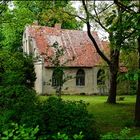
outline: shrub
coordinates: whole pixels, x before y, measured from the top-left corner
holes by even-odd
[[[126,127],[130,127],[135,126],[135,121],[131,119],[132,120],[126,120],[124,124],[125,126]]]
[[[119,132],[121,133],[116,133],[110,132],[104,135],[101,135],[101,140],[115,140],[113,139],[119,140],[123,140],[127,139],[132,140],[136,140],[140,139],[140,135],[130,136],[129,135],[131,129],[126,127]]]
[[[34,90],[32,88],[34,84],[36,77],[32,60],[30,57],[24,57],[22,53],[18,52],[12,52],[4,50],[0,51],[0,99],[0,131],[2,131],[9,128],[10,121],[11,122],[15,122],[19,123],[20,122],[24,112],[28,115],[28,112],[33,109],[36,101],[36,94]]]
[[[82,134],[84,135],[84,139],[92,140],[95,138],[97,139],[98,136],[93,126],[94,126],[95,122],[94,124],[93,116],[89,114],[86,108],[87,105],[84,102],[80,101],[65,101],[59,98],[53,97],[49,97],[47,101],[41,102],[43,103],[38,102],[32,110],[30,110],[29,114],[26,113],[23,115],[20,123],[28,125],[28,127],[34,127],[37,125],[39,125],[40,129],[39,135],[42,136],[49,136],[55,135],[59,132],[61,134],[65,134],[72,139],[73,135],[81,133],[79,132],[83,132]]]
[[[30,139],[35,140],[36,138],[36,134],[37,134],[39,130],[38,126],[37,126],[34,128],[26,128],[25,125],[19,125],[15,123],[12,123],[11,126],[11,128],[5,131],[1,134],[1,139],[3,140],[7,140],[14,139],[12,140],[23,139]]]
[[[67,135],[69,139],[76,139],[81,138],[77,135],[81,132],[84,137],[83,139],[93,140],[98,138],[97,132],[95,128],[93,127],[95,123],[92,115],[89,114],[87,110],[87,105],[82,101],[65,101],[59,98],[53,97],[49,97],[47,101],[41,102],[38,101],[36,97],[35,91],[31,89],[29,89],[25,86],[18,85],[14,86],[10,86],[5,88],[0,88],[0,104],[1,108],[0,125],[1,126],[0,131],[2,132],[6,130],[10,129],[10,123],[12,122],[17,123],[21,125],[25,124],[27,128],[35,128],[38,124],[40,129],[37,135],[45,138],[50,136],[50,137],[54,135],[54,136],[58,134],[58,132],[61,134],[66,134],[66,137]]]
[[[14,122],[19,123],[22,118],[23,114],[26,113],[28,115],[27,111],[28,113],[34,107],[36,100],[36,95],[35,91],[24,86],[18,85],[16,86],[9,86],[5,88],[1,87],[0,88],[0,107],[1,105],[0,112],[1,110],[0,117],[0,126],[1,131],[6,128],[7,129],[9,125],[9,122]]]
[[[41,139],[50,140],[70,140],[69,136],[66,134],[59,133],[59,132],[55,135],[47,135],[43,137],[41,137],[37,136],[37,135],[39,131],[39,126],[37,126],[34,128],[28,128],[24,125],[19,125],[16,123],[11,123],[10,126],[10,128],[4,131],[0,134],[0,139],[3,140],[7,140],[14,139],[12,140],[23,139],[28,139],[37,140],[35,139],[43,140]],[[72,140],[83,140],[83,136],[81,131],[79,134],[77,134],[73,135]]]
[[[96,131],[93,132],[93,127],[92,127],[94,124],[93,118],[88,112],[86,108],[86,104],[82,101],[63,101],[62,99],[53,97],[50,97],[47,101],[43,103],[42,108],[43,106],[43,113],[44,111],[42,118],[43,116],[42,120],[44,120],[44,124],[45,130],[47,133],[48,134],[55,134],[58,132],[66,134],[69,136],[73,136],[75,134],[79,134],[82,130],[84,137],[85,135],[84,139],[88,139],[88,140],[92,139],[93,140],[96,136],[96,140],[97,138]]]
[[[51,138],[54,140],[69,140],[71,139],[67,136],[69,135],[63,134],[62,134],[58,132],[57,135],[53,135]],[[72,140],[83,140],[84,135],[83,137],[82,132],[81,132],[78,134],[73,135]]]
[[[34,86],[34,82],[36,79],[36,75],[34,69],[34,65],[32,60],[31,57],[27,56],[25,57],[24,58],[23,53],[19,52],[12,52],[5,50],[1,50],[0,53],[0,85],[4,86],[4,87],[16,85],[24,85],[30,88]]]
[[[111,132],[108,133],[102,136],[101,135],[101,140],[106,140],[111,139],[109,140],[114,139],[119,139],[117,140],[122,139],[127,139],[129,132],[130,134],[130,129],[126,127],[125,128],[121,130],[119,134],[118,134]]]
[[[8,109],[13,109],[13,108],[17,110],[19,109],[23,109],[22,110],[26,108],[27,108],[28,105],[34,102],[35,98],[36,98],[36,94],[34,90],[30,89],[25,86],[21,85],[14,85],[12,86],[8,86],[4,88],[5,87],[0,87],[0,104],[1,108]]]

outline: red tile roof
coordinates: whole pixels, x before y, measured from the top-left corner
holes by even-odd
[[[63,47],[65,51],[65,53],[62,59],[66,61],[66,60],[70,60],[66,65],[70,67],[92,67],[100,64],[101,60],[100,56],[97,53],[95,49],[93,44],[89,38],[86,31],[74,30],[61,29],[59,28],[49,27],[43,26],[33,25],[26,28],[29,30],[27,30],[29,34],[35,41],[40,54],[42,54],[42,55],[46,53],[46,49],[48,51],[47,54],[52,55],[53,53],[53,49],[50,47],[48,46],[52,46],[54,42],[56,42],[57,41],[59,45]],[[98,45],[100,46],[101,50],[105,51],[109,50],[108,47],[108,43],[100,40],[97,34],[97,32],[93,32],[93,36],[97,42]],[[46,67],[50,66],[50,65],[46,60]]]

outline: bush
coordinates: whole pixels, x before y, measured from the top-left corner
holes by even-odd
[[[16,110],[20,109],[24,110],[23,109],[27,108],[27,106],[35,101],[36,96],[36,92],[32,89],[27,88],[26,86],[20,85],[15,85],[11,86],[5,87],[0,87],[0,104],[1,108],[8,109],[16,109]]]
[[[9,123],[12,122],[19,123],[22,118],[23,114],[26,113],[28,115],[27,111],[28,113],[34,107],[36,100],[36,95],[35,91],[24,86],[19,85],[15,86],[10,86],[5,88],[1,87],[0,88],[0,113],[0,129],[1,131],[7,129],[9,127]]]
[[[63,101],[62,99],[53,97],[50,97],[47,101],[43,103],[44,112],[43,117],[42,119],[44,120],[45,128],[46,132],[49,134],[55,134],[58,132],[67,134],[69,136],[73,136],[71,135],[78,134],[82,131],[85,138],[83,139],[88,139],[88,140],[92,139],[92,140],[96,137],[97,139],[97,136],[95,130],[93,135],[93,129],[92,125],[94,125],[93,117],[89,114],[86,108],[86,104],[82,101]]]
[[[86,108],[86,104],[84,102],[80,101],[63,101],[62,99],[54,97],[49,97],[48,100],[41,103],[36,104],[36,106],[35,108],[31,110],[30,114],[25,114],[23,118],[22,116],[22,122],[20,123],[25,123],[29,126],[35,127],[33,126],[39,125],[40,129],[40,131],[39,135],[45,136],[51,135],[49,136],[56,135],[59,131],[61,134],[65,134],[72,139],[73,135],[81,133],[79,132],[83,132],[82,134],[84,135],[84,139],[92,140],[95,138],[97,139],[98,136],[94,128],[93,127],[95,123],[94,122],[93,118],[88,112]]]
[[[23,53],[19,52],[12,52],[4,50],[1,50],[0,53],[0,85],[4,86],[4,87],[16,85],[23,85],[29,88],[32,88],[36,79],[36,75],[34,69],[34,65],[31,57],[27,56],[25,57],[24,58]]]
[[[56,140],[69,140],[71,139],[67,136],[69,135],[63,134],[62,134],[58,132],[57,135],[53,135],[51,138],[51,139]],[[73,135],[72,140],[83,140],[84,135],[83,137],[82,132],[81,132],[78,134]]]
[[[11,128],[7,130],[2,133],[0,138],[2,139],[0,140],[7,140],[14,139],[12,140],[23,139],[30,139],[35,140],[36,138],[36,134],[37,134],[39,130],[38,126],[37,126],[34,128],[26,128],[25,125],[19,125],[15,123],[12,123],[11,126]]]
[[[126,127],[120,131],[121,132],[117,134],[117,133],[110,132],[104,135],[101,135],[101,140],[115,140],[113,139],[119,140],[123,140],[127,139],[132,140],[139,140],[140,139],[140,135],[130,136],[129,135],[131,129]]]
[[[24,125],[19,125],[16,123],[11,123],[10,126],[10,128],[4,131],[0,134],[0,139],[3,140],[7,140],[14,139],[12,140],[23,139],[30,139],[34,140],[38,139],[41,140],[43,139],[48,140],[69,140],[71,139],[67,136],[69,135],[59,133],[59,132],[55,135],[47,135],[43,137],[38,137],[37,135],[39,131],[39,126],[37,126],[34,128],[28,128]],[[83,136],[81,131],[79,134],[77,134],[73,135],[72,139],[75,140],[83,140]]]
[[[1,50],[0,53],[0,101],[0,132],[9,128],[11,122],[14,122],[19,123],[23,117],[23,113],[24,113],[28,116],[29,112],[33,109],[36,101],[36,94],[34,90],[32,88],[34,84],[36,77],[32,60],[30,57],[24,57],[22,53],[18,52],[12,52],[4,50]]]
[[[38,124],[40,129],[37,135],[40,136],[49,137],[54,136],[58,134],[58,132],[61,134],[66,134],[66,137],[67,135],[69,139],[74,139],[74,136],[78,139],[75,134],[79,134],[81,131],[84,138],[86,140],[86,139],[91,140],[99,138],[93,126],[94,126],[95,123],[93,119],[93,116],[89,114],[86,108],[88,106],[82,101],[63,101],[63,100],[59,98],[53,97],[48,98],[48,100],[43,102],[39,102],[39,100],[37,100],[35,91],[31,89],[29,89],[25,86],[17,85],[15,86],[9,86],[5,88],[0,87],[0,107],[1,105],[0,112],[1,110],[0,117],[0,131],[2,132],[6,130],[10,129],[10,123],[12,122],[17,123],[21,125],[25,124],[27,128],[35,128]]]

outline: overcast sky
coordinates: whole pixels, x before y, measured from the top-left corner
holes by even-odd
[[[108,38],[108,33],[107,33],[103,30],[99,29],[101,30],[97,30],[98,32],[99,37],[103,39],[104,38]],[[78,10],[82,4],[82,2],[80,1],[72,1],[73,4],[72,5]],[[86,23],[85,25],[84,23],[83,31],[87,31]],[[112,1],[105,1],[110,3]]]

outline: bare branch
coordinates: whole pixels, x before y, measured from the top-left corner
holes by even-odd
[[[98,13],[98,15],[102,13],[108,9],[113,5],[115,4],[113,3],[111,4]],[[94,2],[95,2],[95,1],[94,0]]]
[[[62,11],[64,12],[71,16],[76,17],[83,21],[85,23],[86,23],[86,19],[85,18],[75,14],[73,14],[64,10]]]
[[[135,11],[130,8],[119,1],[118,0],[114,0],[114,2],[117,6],[130,13],[137,13]]]
[[[96,18],[94,18],[94,16],[92,15],[92,18],[94,18],[95,21],[102,27],[104,30],[108,32],[108,29],[105,26],[103,26],[103,24],[102,24],[98,15],[95,7],[94,7],[94,10],[96,15]],[[94,5],[95,5],[95,1],[94,1]],[[90,14],[91,15],[91,14]],[[96,19],[97,18],[97,19]]]
[[[97,52],[104,60],[105,61],[106,61],[109,66],[111,63],[109,59],[108,59],[106,55],[105,57],[105,54],[100,50],[98,45],[95,39],[91,33],[91,27],[89,21],[89,12],[85,3],[85,0],[82,0],[82,3],[87,17],[86,17],[87,31],[89,37],[93,43]]]

